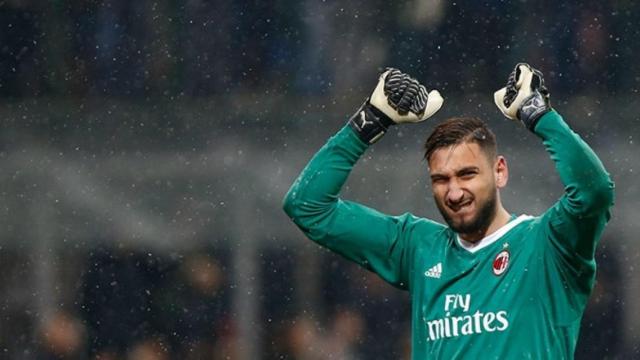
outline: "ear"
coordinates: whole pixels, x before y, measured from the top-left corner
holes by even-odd
[[[497,188],[502,188],[507,185],[508,179],[509,174],[508,169],[506,158],[500,155],[498,155],[495,162],[494,167],[494,175]]]

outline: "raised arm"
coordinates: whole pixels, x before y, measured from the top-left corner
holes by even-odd
[[[572,131],[557,112],[551,111],[544,115],[539,121],[535,128],[535,133],[542,138],[545,147],[555,164],[561,180],[564,186],[565,193],[557,203],[545,213],[543,219],[548,222],[551,232],[551,240],[557,242],[556,246],[565,251],[574,251],[581,259],[594,259],[595,248],[606,223],[610,217],[609,209],[613,205],[614,191],[614,185],[600,160],[593,151],[576,133]]]
[[[575,273],[580,273],[585,265],[593,267],[595,248],[606,223],[610,217],[609,210],[613,203],[614,187],[609,175],[594,152],[576,133],[572,131],[559,114],[549,106],[549,95],[540,72],[525,64],[518,64],[510,77],[506,87],[495,93],[496,104],[507,117],[519,120],[530,130],[542,138],[545,147],[554,162],[566,192],[542,217],[542,222],[548,229],[548,236],[551,246],[569,268],[573,269]]]
[[[443,102],[436,90],[429,93],[418,82],[397,70],[391,69],[382,74],[372,95],[353,116],[348,123],[319,150],[294,182],[284,199],[284,210],[307,237],[375,272],[391,284],[403,288],[407,287],[407,263],[406,228],[411,221],[411,215],[390,216],[354,202],[346,201],[339,198],[340,191],[354,165],[367,148],[384,134],[389,126],[397,123],[422,121],[437,111]]]

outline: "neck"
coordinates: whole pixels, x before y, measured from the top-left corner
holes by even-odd
[[[472,243],[476,243],[484,238],[489,235],[490,235],[505,225],[509,222],[510,216],[508,212],[504,208],[501,204],[500,204],[492,221],[488,227],[484,231],[480,231],[472,233],[464,233],[466,234],[459,233],[460,238],[468,242]]]

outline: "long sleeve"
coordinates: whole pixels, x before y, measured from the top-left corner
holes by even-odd
[[[354,165],[367,148],[366,144],[359,140],[353,130],[346,125],[318,151],[295,181],[284,199],[284,210],[308,238],[375,272],[388,282],[400,288],[407,288],[407,276],[408,268],[406,238],[404,234],[411,215],[389,216],[357,203],[340,199],[339,193]]]
[[[536,126],[535,131],[543,140],[544,145],[555,164],[565,190],[564,194],[541,218],[542,230],[546,235],[544,262],[548,280],[564,290],[555,293],[558,297],[562,292],[575,311],[570,314],[563,310],[567,323],[572,322],[575,326],[593,286],[595,277],[595,250],[605,226],[610,218],[610,209],[613,204],[614,194],[614,185],[599,159],[589,146],[574,132],[567,125],[559,114],[553,111],[542,117]]]

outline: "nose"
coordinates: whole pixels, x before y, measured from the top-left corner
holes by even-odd
[[[464,193],[462,189],[458,186],[457,185],[452,183],[448,191],[447,196],[447,200],[451,203],[455,204],[461,202],[463,199]]]

